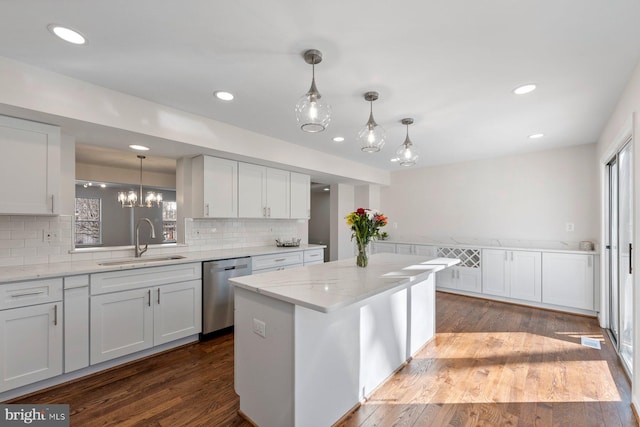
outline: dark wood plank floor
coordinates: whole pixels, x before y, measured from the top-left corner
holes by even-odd
[[[630,386],[609,340],[594,319],[438,293],[437,337],[408,364],[372,395],[370,399],[341,423],[340,427],[363,426],[512,426],[636,426],[630,407]],[[70,403],[71,426],[251,426],[237,415],[238,399],[233,390],[233,336],[226,335],[204,343],[192,345],[14,401],[14,403]],[[596,338],[602,341],[602,351],[579,345],[581,334]]]

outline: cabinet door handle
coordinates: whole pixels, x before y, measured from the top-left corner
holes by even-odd
[[[26,292],[18,294],[12,294],[11,297],[13,298],[17,298],[26,296],[30,296],[43,294],[46,292],[43,290],[40,291]]]
[[[632,274],[632,243],[629,243],[629,274]]]
[[[267,208],[265,207],[263,207],[263,217],[266,217],[267,216],[266,211]]]
[[[54,203],[54,199],[55,195],[52,194],[51,197],[51,212],[53,213],[55,212]]]
[[[205,216],[209,217],[210,215],[209,207],[209,203],[206,203],[205,205],[205,209],[206,211]]]
[[[269,207],[267,208],[268,212],[268,217],[271,217],[271,208]]]
[[[55,304],[54,307],[54,326],[57,326],[58,322],[58,313],[57,304]]]
[[[159,287],[157,290],[157,303],[158,305],[160,304],[160,300],[161,292]]]
[[[151,289],[149,289],[148,292],[148,305],[150,308],[151,304]]]

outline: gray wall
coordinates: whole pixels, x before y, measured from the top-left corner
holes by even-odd
[[[328,245],[324,252],[325,258],[325,262],[329,262],[330,250],[329,246],[330,240],[330,193],[325,191],[318,192],[314,190],[311,194],[311,217],[308,222],[309,236],[309,243],[314,244],[321,244]]]

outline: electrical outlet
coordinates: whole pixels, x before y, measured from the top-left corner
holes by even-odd
[[[575,226],[574,228],[574,223],[567,222],[566,225],[566,231],[569,232],[574,232]]]
[[[46,242],[50,242],[58,239],[58,235],[56,231],[51,231],[43,230],[43,241]]]
[[[266,326],[265,322],[262,321],[255,318],[253,320],[253,332],[260,336],[264,338],[266,338]]]

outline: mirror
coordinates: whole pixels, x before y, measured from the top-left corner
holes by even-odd
[[[144,192],[151,191],[162,193],[163,201],[158,207],[123,207],[118,200],[118,193],[122,191],[137,190],[134,185],[77,181],[76,185],[75,230],[75,246],[79,248],[84,247],[128,246],[134,244],[135,234],[135,226],[141,218],[149,218],[154,225],[156,238],[152,239],[147,225],[142,225],[140,230],[142,242],[152,244],[176,243],[176,190],[156,187],[144,187]]]

